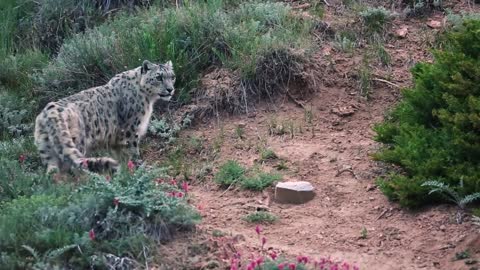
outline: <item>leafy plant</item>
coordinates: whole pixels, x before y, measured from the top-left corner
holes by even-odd
[[[454,260],[461,260],[466,259],[471,257],[470,251],[468,250],[464,250],[466,251],[463,251],[455,253],[455,257]]]
[[[457,213],[457,222],[460,223],[462,222],[463,212],[465,209],[466,205],[472,203],[477,200],[480,200],[480,192],[473,193],[462,197],[461,195],[448,185],[438,181],[427,181],[422,184],[422,186],[431,188],[428,194],[436,193],[440,193],[445,199],[454,203],[459,207],[461,212]],[[460,187],[461,189],[462,185],[461,183]]]
[[[241,166],[238,162],[233,160],[229,160],[221,166],[220,166],[219,170],[215,175],[214,179],[216,183],[223,187],[229,187],[235,185],[237,185],[245,189],[260,191],[271,185],[276,181],[281,180],[282,176],[278,174],[274,174],[268,173],[262,171],[257,168],[252,168],[248,170]]]
[[[366,239],[368,235],[368,232],[366,228],[364,226],[361,231],[361,233],[360,238],[362,239]]]
[[[385,66],[390,66],[391,62],[391,57],[390,55],[383,45],[384,44],[378,43],[375,47],[376,53],[378,58],[384,67]]]
[[[285,160],[280,160],[280,162],[274,166],[277,170],[288,170],[288,167]]]
[[[241,166],[238,162],[233,160],[229,160],[219,168],[219,170],[216,174],[214,180],[219,184],[224,187],[227,187],[233,184],[240,182],[244,179],[244,173],[246,172],[245,168]]]
[[[249,177],[245,177],[240,183],[241,187],[245,188],[244,189],[260,191],[272,185],[273,183],[282,179],[282,176],[279,174],[274,174],[263,172],[259,173]]]
[[[443,1],[444,0],[405,0],[401,1],[406,5],[404,12],[408,17],[419,16],[421,16],[427,14],[433,10],[436,9],[442,9]]]
[[[360,15],[365,32],[368,35],[375,40],[378,40],[384,33],[387,25],[393,17],[391,13],[383,7],[375,8],[370,8],[370,7],[360,13]]]
[[[123,258],[127,261],[147,260],[145,247],[153,247],[160,242],[171,240],[174,231],[188,229],[198,222],[200,217],[185,199],[188,190],[180,190],[176,184],[164,181],[166,169],[147,170],[143,167],[136,169],[131,167],[112,178],[90,174],[88,183],[77,188],[73,195],[68,190],[58,193],[48,192],[44,194],[16,198],[0,206],[0,248],[3,252],[0,258],[0,263],[11,268],[28,268],[33,265],[42,265],[51,268],[68,266],[82,269],[93,264],[99,266],[113,263],[114,258]]]
[[[337,33],[335,34],[334,41],[334,47],[339,50],[345,52],[349,53],[353,53],[354,50],[356,46],[356,38],[354,33],[343,31],[344,32]]]
[[[33,131],[32,117],[32,113],[34,106],[34,102],[29,102],[24,98],[20,98],[15,95],[4,93],[5,94],[0,93],[0,139],[3,139],[19,137],[27,134]]]
[[[180,131],[185,128],[191,124],[192,115],[187,115],[180,124],[169,121],[165,118],[157,119],[152,119],[149,124],[148,131],[151,135],[167,140],[167,143],[170,143],[174,141]]]
[[[269,149],[263,149],[260,154],[260,160],[263,161],[278,159],[278,157],[276,153],[273,150]]]
[[[274,215],[268,212],[262,211],[256,211],[256,212],[248,214],[248,215],[244,217],[244,220],[251,223],[274,223],[278,218]]]
[[[371,70],[367,56],[363,56],[362,63],[360,67],[358,72],[359,80],[359,84],[360,94],[365,97],[369,98],[372,86],[371,83],[372,78]]]
[[[351,270],[357,270],[361,269],[357,266],[344,261],[335,261],[329,258],[323,258],[317,259],[302,255],[297,256],[295,260],[278,255],[275,251],[265,248],[268,241],[265,235],[262,234],[263,230],[259,225],[256,225],[255,230],[259,240],[259,248],[262,253],[257,255],[253,254],[253,256],[242,256],[239,250],[230,256],[230,269],[252,269],[273,270],[290,269],[305,270],[309,269],[330,270],[334,269]],[[231,248],[232,244],[227,243]],[[240,249],[234,247],[236,251]],[[246,257],[251,259],[245,260]],[[240,268],[241,264],[244,268]]]
[[[241,140],[243,140],[245,135],[245,131],[244,127],[240,126],[237,126],[235,129],[235,133],[237,138]]]

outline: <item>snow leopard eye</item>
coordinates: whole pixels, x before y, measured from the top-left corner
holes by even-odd
[[[157,75],[156,79],[161,82],[163,81],[163,77],[161,75]]]

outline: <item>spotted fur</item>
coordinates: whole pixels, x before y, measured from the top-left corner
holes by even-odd
[[[48,172],[54,170],[65,171],[69,169],[86,167],[89,171],[116,171],[119,165],[117,161],[108,157],[93,158],[88,156],[91,151],[100,147],[110,147],[119,146],[127,148],[131,158],[139,158],[139,141],[145,135],[152,113],[154,102],[160,99],[169,101],[174,93],[175,76],[171,60],[164,64],[154,64],[146,60],[140,67],[117,74],[107,84],[85,90],[55,102],[49,102],[36,119],[34,138],[42,161],[47,167]]]

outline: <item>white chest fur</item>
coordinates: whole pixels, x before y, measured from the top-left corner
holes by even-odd
[[[138,130],[138,134],[140,138],[144,136],[146,134],[150,120],[153,110],[153,106],[154,102],[149,102],[151,103],[147,105],[146,112],[142,119],[141,120]]]

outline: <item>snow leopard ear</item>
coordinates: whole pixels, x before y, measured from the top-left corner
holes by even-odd
[[[165,66],[169,69],[173,69],[173,65],[171,61],[169,59],[169,61],[165,63]]]
[[[145,74],[147,71],[152,69],[153,68],[153,64],[149,61],[148,60],[144,60],[142,64],[141,71],[142,74]]]

